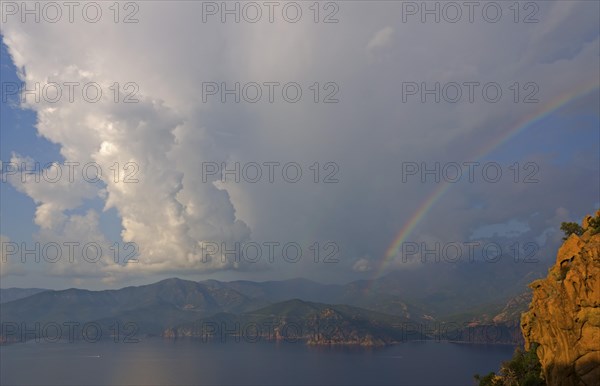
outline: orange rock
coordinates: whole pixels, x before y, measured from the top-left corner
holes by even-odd
[[[528,311],[522,315],[521,326],[527,350],[534,343],[539,343],[537,353],[542,367],[543,375],[549,385],[569,386],[574,385],[600,385],[600,233],[592,235],[593,230],[589,226],[590,215],[583,220],[584,234],[579,236],[573,234],[565,241],[558,251],[555,265],[550,269],[547,277],[529,284],[534,294]]]

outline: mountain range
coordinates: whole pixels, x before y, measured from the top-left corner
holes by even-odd
[[[493,264],[479,262],[456,264],[430,264],[425,267],[394,272],[372,281],[363,280],[341,285],[319,283],[305,279],[260,282],[207,280],[198,282],[172,278],[151,284],[114,290],[91,291],[73,288],[64,290],[22,289],[13,288],[0,290],[0,320],[4,326],[0,335],[0,342],[22,341],[22,335],[15,333],[15,326],[30,326],[40,323],[42,327],[49,323],[77,322],[81,324],[93,322],[114,335],[114,326],[135,326],[136,336],[191,337],[223,337],[220,328],[235,338],[243,335],[242,326],[252,326],[252,336],[267,340],[289,339],[282,330],[291,330],[294,339],[314,344],[347,344],[380,345],[411,339],[430,339],[443,329],[449,335],[448,329],[456,331],[465,326],[475,329],[493,325],[505,332],[503,340],[514,340],[520,313],[527,309],[529,296],[525,285],[542,275],[538,267],[506,261]],[[453,334],[456,340],[465,340],[461,335]],[[270,326],[259,331],[256,326]]]

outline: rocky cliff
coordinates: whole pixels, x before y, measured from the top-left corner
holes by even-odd
[[[599,229],[590,225],[591,216],[587,216],[582,223],[583,233],[579,236],[572,233],[559,249],[555,264],[550,269],[546,278],[532,282],[529,287],[533,290],[533,297],[528,310],[521,318],[521,327],[525,341],[525,345],[528,350],[534,342],[539,344],[537,352],[542,368],[543,375],[548,385],[600,385],[600,236]]]

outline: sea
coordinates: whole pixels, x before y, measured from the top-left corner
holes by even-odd
[[[256,385],[475,385],[474,374],[485,374],[498,369],[502,361],[510,359],[515,347],[510,345],[471,344],[436,341],[410,341],[380,348],[370,348],[350,346],[311,346],[301,343],[287,343],[235,341],[219,342],[186,339],[180,340],[167,340],[159,338],[147,338],[135,343],[104,341],[90,343],[82,341],[65,342],[31,342],[0,346],[0,384],[5,385]]]

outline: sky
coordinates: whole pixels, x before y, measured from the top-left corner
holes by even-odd
[[[541,267],[553,260],[562,236],[560,222],[577,221],[600,208],[600,25],[600,3],[585,1],[513,2],[477,2],[472,9],[457,3],[423,2],[353,1],[307,2],[228,2],[224,10],[220,2],[150,1],[80,3],[72,9],[61,4],[2,2],[0,68],[2,98],[0,108],[0,156],[3,171],[0,186],[1,287],[116,288],[175,276],[193,280],[277,280],[299,277],[330,283],[376,278],[398,269],[427,269],[426,265],[404,259],[415,245],[424,250],[439,245],[437,256],[476,241],[475,258],[483,259],[486,245],[501,245],[503,255],[512,255],[515,244],[521,257],[533,251]],[[40,180],[22,170],[40,163]]]

